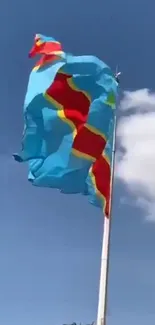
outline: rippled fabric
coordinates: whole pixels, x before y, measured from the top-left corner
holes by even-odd
[[[115,106],[118,87],[115,77],[109,67],[102,61],[96,57],[91,55],[83,56],[74,56],[63,51],[61,44],[52,38],[37,34],[35,38],[34,45],[30,53],[30,58],[41,53],[41,58],[35,65],[30,75],[24,106],[24,129],[22,141],[22,149],[20,153],[14,155],[15,159],[20,162],[28,161],[29,171],[28,179],[36,186],[48,187],[60,189],[60,191],[67,194],[74,193],[80,193],[88,195],[90,202],[103,208],[106,215],[109,215],[110,186],[111,172],[111,161],[113,130],[113,123],[115,115]]]

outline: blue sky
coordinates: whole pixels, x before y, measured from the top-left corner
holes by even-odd
[[[31,47],[35,32],[53,36],[62,42],[66,50],[78,54],[95,54],[108,63],[114,69],[118,62],[123,73],[122,80],[122,90],[133,90],[147,88],[154,90],[154,73],[153,69],[155,52],[154,37],[155,24],[154,19],[155,4],[153,0],[110,0],[106,1],[100,0],[73,0],[54,1],[48,0],[29,0],[25,1],[15,0],[4,0],[0,5],[1,49],[0,53],[1,69],[1,108],[0,131],[0,175],[1,179],[0,232],[0,324],[7,325],[60,325],[64,323],[76,321],[84,323],[95,320],[97,307],[103,216],[99,209],[94,208],[81,196],[64,196],[55,191],[45,189],[33,188],[27,181],[27,167],[13,162],[11,154],[19,148],[23,125],[22,114],[22,107],[29,73],[33,63],[28,58],[28,52]],[[131,197],[135,192],[123,182],[122,176],[115,181],[109,287],[108,312],[108,325],[153,325],[155,321],[154,307],[155,303],[155,223],[146,221],[145,209],[140,209],[138,204],[131,202]]]

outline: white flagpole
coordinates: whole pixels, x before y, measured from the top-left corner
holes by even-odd
[[[115,148],[116,128],[116,116],[115,116],[113,141],[112,158],[112,164],[111,168],[112,172],[111,177],[111,188],[110,209],[110,214],[109,218],[105,217],[104,218],[104,222],[103,241],[102,245],[101,262],[100,281],[99,292],[98,309],[97,320],[97,324],[95,325],[107,325],[106,319],[107,309],[107,296],[108,276],[109,261],[110,245],[111,224],[111,217],[112,219],[111,212],[112,201],[113,191],[114,169],[115,155]]]

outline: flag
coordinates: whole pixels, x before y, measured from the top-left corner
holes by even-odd
[[[29,53],[29,56],[30,58],[36,56],[36,54],[51,55],[60,55],[60,57],[63,53],[62,47],[60,42],[56,41],[53,37],[47,37],[41,34],[36,34],[35,38],[34,39],[34,44],[32,48]]]
[[[51,38],[39,34],[35,38],[34,45],[30,53],[31,57],[41,53],[41,58],[35,65],[30,75],[27,91],[24,104],[24,129],[22,143],[22,149],[20,153],[13,155],[18,162],[27,161],[29,166],[29,173],[28,178],[34,186],[57,188],[62,192],[67,194],[76,193],[81,193],[89,196],[90,202],[103,208],[106,215],[109,215],[110,182],[111,172],[111,162],[109,152],[111,153],[111,149],[110,140],[113,133],[111,130],[115,115],[115,106],[118,84],[110,68],[102,61],[96,57],[91,55],[75,56],[64,52],[60,43]]]

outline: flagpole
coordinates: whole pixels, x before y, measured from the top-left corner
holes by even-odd
[[[106,319],[107,313],[107,297],[108,277],[109,265],[110,245],[111,226],[112,212],[112,201],[113,191],[114,171],[115,153],[115,149],[116,129],[116,115],[115,117],[114,126],[114,130],[112,154],[112,162],[111,171],[112,169],[111,178],[111,185],[110,206],[110,213],[109,218],[105,217],[104,218],[104,226],[103,237],[102,246],[101,261],[100,280],[99,291],[98,310],[97,317],[97,321],[96,325],[107,325]]]

